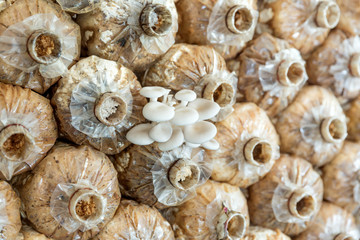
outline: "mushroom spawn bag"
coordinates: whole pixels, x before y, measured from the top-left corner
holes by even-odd
[[[18,86],[14,86],[6,84],[0,83],[0,178],[11,179],[13,175],[16,175],[34,168],[37,163],[44,157],[54,144],[58,136],[56,123],[54,118],[53,111],[48,99],[28,89],[24,89]]]
[[[82,44],[88,55],[96,55],[111,60],[118,61],[127,67],[131,68],[134,72],[141,73],[147,69],[153,62],[170,48],[175,42],[175,38],[178,28],[177,12],[173,0],[104,0],[100,4],[94,11],[78,16],[77,21],[81,28],[82,32]]]
[[[117,179],[117,173],[111,162],[106,155],[87,146],[76,147],[59,143],[51,151],[47,156],[37,167],[23,182],[18,188],[26,217],[34,228],[48,237],[64,240],[69,239],[89,239],[98,233],[114,215],[121,199]]]
[[[349,133],[348,138],[350,140],[359,141],[360,139],[360,126],[358,123],[358,119],[360,119],[360,96],[359,96],[351,102],[349,106],[349,109],[347,109],[346,114],[347,119],[348,119],[347,123],[348,135]]]
[[[357,24],[360,20],[360,6],[358,1],[356,0],[336,0],[340,8],[341,13],[340,20],[338,26],[338,28],[347,32],[353,35],[357,35],[360,34],[360,26]]]
[[[19,232],[21,227],[20,210],[20,205],[21,203],[19,198],[15,192],[8,183],[4,181],[0,181],[0,239],[15,239]]]
[[[179,36],[183,42],[200,45],[211,45],[226,59],[234,58],[253,37],[258,17],[258,13],[256,4],[257,0],[181,0],[176,4],[179,15]]]
[[[92,239],[97,240],[124,240],[122,239],[131,240],[143,239],[170,240],[176,239],[169,223],[165,220],[157,210],[146,205],[140,204],[130,200],[122,200],[114,217],[98,235]]]
[[[145,120],[142,115],[142,108],[146,103],[146,99],[139,94],[141,87],[133,72],[116,62],[102,59],[95,56],[91,56],[80,61],[71,68],[67,77],[62,78],[52,100],[59,123],[60,132],[70,140],[78,144],[87,144],[107,154],[114,154],[118,153],[130,144],[126,139],[126,132],[135,125]]]
[[[203,185],[197,189],[197,196],[179,206],[167,209],[164,213],[165,216],[172,226],[173,227],[176,239],[193,239],[202,240],[228,239],[233,240],[242,238],[247,230],[249,225],[249,221],[248,210],[246,200],[239,188],[225,183],[220,183],[209,180]]]
[[[294,236],[305,230],[309,225],[311,221],[316,215],[321,207],[323,196],[323,183],[318,173],[314,171],[310,163],[300,158],[292,157],[287,155],[283,155],[275,163],[273,167],[267,175],[261,180],[253,185],[249,189],[249,194],[248,203],[250,216],[252,224],[273,229],[277,228],[289,236]]]
[[[344,208],[355,216],[360,224],[360,144],[346,141],[342,149],[331,162],[324,166],[323,171],[324,193],[324,199]]]
[[[338,98],[341,103],[344,103],[357,97],[360,93],[360,88],[358,84],[360,77],[360,36],[347,36],[342,30],[336,30],[331,32],[323,45],[318,48],[309,58],[307,64],[307,71],[310,77],[309,82],[313,84],[319,85],[330,89]]]
[[[274,35],[287,41],[302,53],[305,58],[317,47],[321,45],[324,42],[332,28],[336,27],[340,17],[340,9],[334,0],[279,0],[275,1],[267,1],[266,6],[272,9],[273,13],[273,17],[270,24],[274,32]]]
[[[20,239],[15,239],[18,240],[52,240],[52,238],[47,238],[45,235],[38,232],[33,229],[29,226],[25,225],[23,225],[20,231]]]
[[[208,156],[212,161],[214,166],[211,178],[216,181],[228,183],[239,187],[246,188],[259,180],[269,172],[276,160],[280,157],[279,146],[279,138],[274,127],[264,111],[252,103],[234,104],[234,111],[229,117],[222,121],[215,124],[218,130],[215,140],[219,142],[220,148],[215,151],[207,151]]]
[[[123,195],[127,196],[141,203],[161,209],[171,206],[175,206],[180,204],[195,196],[196,194],[195,190],[210,177],[212,169],[211,161],[207,157],[205,151],[201,149],[194,149],[187,147],[179,147],[171,151],[162,152],[154,144],[145,146],[132,145],[117,155],[115,157],[114,165],[118,172],[118,178]]]
[[[68,66],[80,56],[81,39],[80,29],[78,25],[74,23],[69,15],[62,11],[60,6],[49,0],[18,0],[0,13],[0,22],[2,26],[0,28],[0,67],[0,81],[22,86],[33,90],[42,94],[62,76],[66,74]]]
[[[309,226],[307,230],[302,233],[298,236],[293,239],[295,240],[356,240],[360,238],[359,229],[356,227],[354,219],[352,215],[336,205],[324,202],[319,212],[312,222]]]
[[[99,5],[102,0],[79,0],[75,2],[76,1],[70,0],[56,0],[61,6],[63,10],[74,13],[81,14],[86,13],[92,11]]]
[[[316,166],[321,166],[329,162],[340,150],[347,135],[346,119],[342,109],[335,96],[327,89],[317,86],[309,86],[302,89],[291,104],[285,109],[279,117],[276,128],[281,140],[281,150],[284,152],[294,154],[307,160]]]
[[[238,89],[240,93],[242,101],[248,101],[253,102],[266,111],[269,117],[272,119],[288,106],[305,83],[307,79],[305,67],[305,62],[297,49],[291,47],[286,41],[270,36],[272,35],[265,33],[258,37],[249,44],[235,61],[237,63],[241,63],[238,72],[239,79],[238,84]]]
[[[197,98],[204,98],[215,102],[219,104],[221,108],[220,113],[212,120],[217,121],[224,119],[233,111],[232,106],[235,102],[237,79],[235,74],[228,71],[224,60],[213,48],[206,46],[200,46],[184,44],[176,44],[170,48],[168,52],[159,59],[147,72],[144,77],[143,86],[161,86],[175,91],[179,91],[183,89],[187,89],[194,90],[197,94]]]
[[[241,239],[244,240],[290,240],[290,238],[284,234],[279,230],[278,229],[274,230],[263,228],[255,226],[250,226],[250,227],[244,238]]]

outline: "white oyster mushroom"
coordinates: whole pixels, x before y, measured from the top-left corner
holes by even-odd
[[[169,121],[174,117],[175,113],[174,108],[164,103],[156,102],[157,101],[153,102],[150,102],[144,106],[143,110],[142,112],[144,117],[150,121],[157,122],[162,122]]]
[[[174,149],[180,146],[184,143],[184,135],[180,127],[174,127],[173,132],[171,137],[168,141],[163,143],[159,143],[158,146],[161,151],[169,151]]]
[[[218,114],[221,108],[220,107],[217,103],[207,99],[199,98],[189,103],[188,106],[189,108],[193,108],[194,109],[198,112],[199,116],[199,121],[200,121],[213,118],[214,117]]]
[[[161,142],[160,143],[168,141],[172,135],[173,130],[171,124],[168,122],[162,122],[153,127],[150,131],[149,134],[150,137],[157,142]]]
[[[195,144],[187,142],[185,144],[189,147],[193,148],[197,148],[201,146],[201,144]]]
[[[140,90],[140,94],[145,97],[150,99],[151,102],[156,102],[158,98],[162,97],[163,96],[169,92],[170,91],[166,89],[161,87],[144,87]]]
[[[151,137],[150,139],[149,132],[152,127],[153,127],[152,124],[146,123],[148,124],[140,124],[134,127],[129,131],[128,132],[126,136],[127,140],[134,144],[139,145],[148,145],[154,142],[154,141]]]
[[[218,150],[220,146],[218,142],[214,139],[211,140],[200,145],[204,148],[210,150]]]
[[[185,89],[186,90],[181,90],[176,93],[175,95],[175,99],[179,101],[181,101],[180,106],[187,106],[188,102],[194,101],[196,98],[197,97],[195,92],[194,91]]]
[[[205,143],[209,141],[215,137],[217,133],[217,129],[215,125],[209,122],[204,121],[200,121],[190,125],[188,125],[184,127],[184,136],[186,141],[195,144],[201,144]]]
[[[183,107],[175,109],[175,113],[174,117],[171,121],[171,123],[176,125],[179,126],[183,126],[193,124],[198,121],[199,117],[199,116],[198,112],[194,109],[186,107]]]

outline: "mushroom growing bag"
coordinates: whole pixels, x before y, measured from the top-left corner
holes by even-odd
[[[358,23],[360,20],[360,6],[358,1],[356,0],[336,0],[340,8],[341,13],[340,20],[338,26],[338,28],[351,34],[352,35],[359,35],[360,33],[360,25],[359,27]]]
[[[250,227],[246,235],[242,240],[290,240],[290,238],[284,234],[279,230],[278,229],[274,230],[263,228],[255,226],[250,226]]]
[[[24,182],[18,187],[24,208],[24,212],[27,218],[35,229],[40,232],[51,238],[64,240],[69,239],[89,239],[98,233],[114,215],[121,199],[117,179],[117,173],[111,162],[106,155],[87,146],[76,147],[59,143],[51,151],[47,156]]]
[[[99,5],[102,0],[80,0],[76,1],[70,0],[56,0],[61,6],[63,10],[74,13],[81,14],[86,13],[92,11]]]

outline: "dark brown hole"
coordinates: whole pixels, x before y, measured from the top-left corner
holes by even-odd
[[[85,220],[92,216],[92,215],[96,213],[96,205],[93,197],[90,197],[89,200],[85,201],[86,200],[80,200],[76,205],[76,211],[77,215]]]
[[[236,239],[237,238],[239,238],[243,236],[244,230],[246,226],[245,226],[246,224],[243,217],[239,215],[235,215],[237,216],[232,217],[229,222],[228,225],[227,230],[229,234],[229,236]]]
[[[249,10],[244,8],[245,9],[240,9],[236,11],[234,18],[235,18],[234,20],[236,29],[240,31],[245,31],[251,28],[252,24],[252,16]]]
[[[26,141],[26,138],[24,134],[20,133],[16,134],[14,134],[9,137],[3,144],[3,149],[6,153],[8,155],[12,156],[16,155],[20,155],[24,149]]]
[[[313,211],[315,207],[315,203],[313,197],[309,196],[306,196],[301,199],[301,200],[297,202],[296,207],[296,209],[299,215],[304,216],[309,216]]]
[[[293,63],[289,68],[287,75],[288,79],[294,84],[296,84],[302,81],[304,72],[303,69],[302,65],[299,63]]]
[[[337,140],[340,139],[342,139],[343,135],[342,122],[340,120],[336,119],[332,121],[329,126],[329,132],[332,137]]]
[[[44,35],[40,35],[36,40],[36,43],[35,50],[39,58],[40,57],[53,56],[53,53],[55,48],[55,44],[54,40],[51,36],[42,34]]]
[[[213,96],[214,102],[218,103],[221,107],[225,106],[231,103],[231,101],[233,97],[233,93],[231,85],[223,83],[224,84],[219,85],[215,91],[214,90]]]
[[[264,164],[271,160],[272,150],[270,144],[266,143],[258,143],[254,148],[253,152],[253,156],[254,160],[261,164]]]

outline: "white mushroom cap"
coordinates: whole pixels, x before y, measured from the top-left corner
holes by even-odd
[[[166,94],[167,92],[166,88],[158,87],[154,86],[156,87],[144,87],[140,90],[140,94],[145,97],[148,98],[158,98]]]
[[[173,130],[171,124],[168,122],[163,122],[161,123],[160,123],[155,126],[150,130],[149,135],[154,141],[159,142],[165,142],[169,140],[172,135]]]
[[[213,118],[214,117],[218,114],[221,108],[220,107],[217,103],[207,99],[199,98],[194,101],[188,104],[188,107],[191,108],[195,109],[198,112],[199,116],[199,121]]]
[[[211,140],[205,143],[201,144],[202,147],[209,150],[218,150],[220,146],[218,142],[214,139],[211,139]]]
[[[209,122],[203,121],[201,121],[194,124],[190,125],[184,127],[184,136],[186,141],[195,144],[201,144],[205,143],[209,141],[215,137],[217,133],[217,129],[215,125]]]
[[[128,132],[126,136],[127,140],[134,144],[139,145],[148,145],[154,142],[154,140],[149,136],[149,132],[153,126],[151,124],[147,123],[148,124],[141,124],[134,127],[129,131]]]
[[[199,117],[199,116],[198,112],[194,109],[186,107],[180,107],[182,108],[177,108],[175,111],[175,115],[173,119],[170,121],[174,124],[178,126],[183,126],[192,124],[198,121]]]
[[[175,95],[175,99],[179,100],[180,101],[185,101],[190,102],[195,100],[197,96],[195,92],[194,91],[185,89],[186,90],[181,90],[176,93]]]
[[[201,146],[201,144],[195,144],[187,142],[186,141],[186,145],[191,148],[197,148]]]
[[[176,126],[173,130],[172,136],[171,137],[168,141],[163,143],[159,143],[158,146],[161,151],[169,151],[178,147],[182,145],[184,141],[184,136],[182,131],[181,128],[177,127]]]
[[[168,104],[157,102],[149,102],[149,103],[145,105],[142,112],[144,117],[150,121],[158,122],[162,122],[171,120],[174,117],[175,113],[174,108],[167,105]]]

